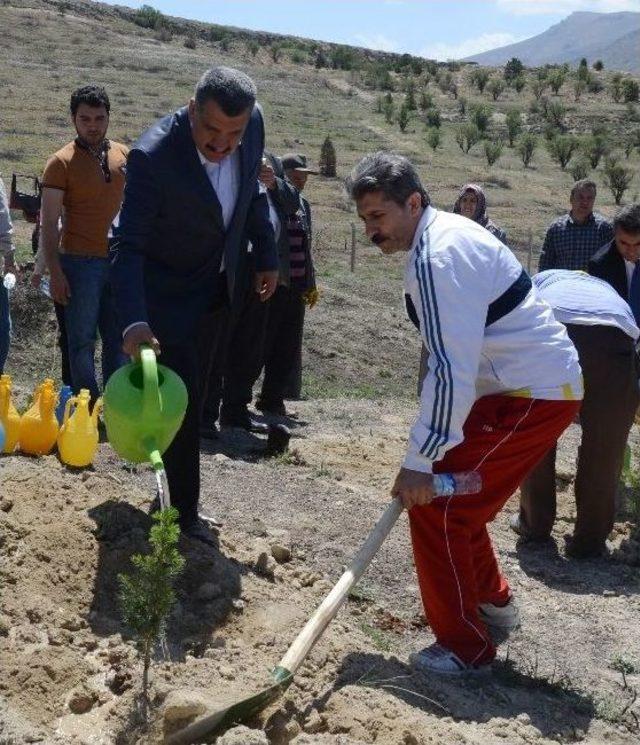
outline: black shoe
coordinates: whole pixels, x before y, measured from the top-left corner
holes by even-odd
[[[265,456],[272,457],[283,454],[288,450],[291,433],[288,427],[280,423],[279,424],[269,425],[267,444],[265,451]]]
[[[256,403],[256,409],[265,414],[270,414],[276,416],[281,416],[285,417],[288,416],[284,401],[272,401],[264,399],[259,399]]]
[[[196,540],[214,548],[217,548],[218,544],[217,538],[205,524],[203,521],[199,519],[199,518],[181,527],[181,531],[184,536],[192,540]]]
[[[577,542],[571,535],[564,535],[565,545],[565,553],[570,558],[579,560],[600,558],[606,555],[607,552],[606,545],[587,545]]]
[[[250,415],[248,409],[246,407],[232,410],[222,410],[220,418],[220,424],[221,428],[237,428],[242,429],[248,432],[259,433],[267,433],[269,426],[265,423],[256,421]]]

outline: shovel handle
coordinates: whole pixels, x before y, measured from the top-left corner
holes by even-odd
[[[396,522],[403,509],[402,503],[396,498],[389,504],[349,566],[306,624],[289,648],[276,669],[277,674],[286,671],[293,675],[339,610],[351,589],[359,580]]]

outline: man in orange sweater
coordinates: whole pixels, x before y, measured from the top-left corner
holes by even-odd
[[[105,384],[113,371],[124,361],[112,303],[109,281],[108,240],[110,227],[121,206],[125,180],[124,172],[128,151],[124,145],[108,140],[106,136],[109,122],[110,103],[105,88],[89,85],[78,89],[71,95],[70,110],[77,137],[49,158],[42,177],[41,242],[50,275],[50,290],[53,301],[62,306],[68,339],[72,381],[75,392],[82,388],[88,388],[94,401],[99,394],[94,365],[96,335],[99,330],[102,343],[102,377]]]

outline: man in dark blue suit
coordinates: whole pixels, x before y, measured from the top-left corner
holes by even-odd
[[[188,388],[189,402],[183,425],[164,457],[172,502],[180,513],[181,528],[188,536],[213,544],[213,537],[197,516],[200,485],[199,450],[197,334],[202,316],[217,306],[242,298],[250,277],[247,258],[248,242],[252,244],[255,290],[265,302],[277,288],[278,260],[267,200],[257,180],[264,149],[264,126],[254,83],[243,72],[219,66],[204,73],[188,106],[160,120],[143,134],[129,154],[124,200],[113,245],[113,287],[115,303],[123,333],[123,350],[131,356],[138,356],[140,345],[151,344],[161,356],[159,360],[179,374]]]

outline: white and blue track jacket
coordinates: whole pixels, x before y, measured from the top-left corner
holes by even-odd
[[[550,307],[536,295],[528,276],[510,249],[481,226],[461,216],[437,210],[429,206],[421,218],[406,263],[404,287],[410,314],[419,326],[422,338],[429,353],[427,373],[421,391],[420,412],[411,432],[404,468],[431,473],[432,463],[442,459],[445,453],[463,441],[463,425],[475,401],[482,396],[500,394],[552,400],[581,399],[583,391],[581,373],[577,353],[562,324],[555,320]]]

